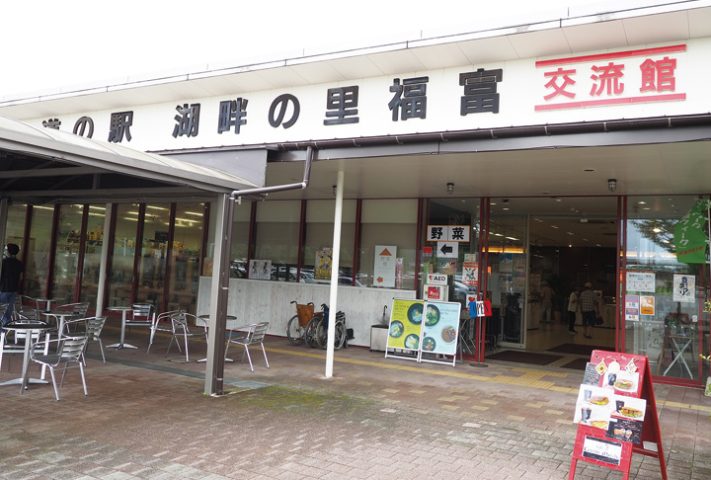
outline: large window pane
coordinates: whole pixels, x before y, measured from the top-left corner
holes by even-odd
[[[272,264],[271,280],[280,279],[290,281],[296,281],[295,275],[298,257],[300,209],[300,201],[270,201],[257,204],[257,226],[255,259],[264,260],[271,260]]]
[[[192,204],[178,204],[176,208],[175,230],[171,255],[171,268],[168,310],[180,308],[184,309],[191,313],[195,313],[199,276],[200,251],[202,246],[204,207],[204,203],[196,203]]]
[[[141,262],[139,268],[139,282],[137,296],[137,301],[151,303],[160,310],[164,288],[165,266],[169,230],[170,208],[169,204],[148,204],[146,208],[141,254]]]
[[[396,281],[396,287],[406,289],[414,289],[417,229],[417,199],[402,199],[398,200],[363,200],[362,205],[362,216],[360,254],[360,263],[357,274],[357,281],[366,286],[373,286],[374,251],[376,245],[392,245],[397,247],[396,256],[402,259],[402,271],[401,282]]]
[[[72,303],[78,267],[79,250],[80,244],[82,215],[84,206],[79,204],[60,205],[60,215],[57,234],[57,246],[54,267],[54,274],[52,292],[52,297],[56,304]]]
[[[424,226],[427,232],[428,226],[435,228],[442,227],[442,232],[457,232],[462,231],[461,238],[470,240],[456,242],[458,254],[456,258],[445,257],[441,252],[437,251],[437,241],[429,241],[425,232],[425,245],[432,254],[422,256],[422,265],[421,272],[425,280],[428,273],[435,273],[448,275],[448,291],[447,300],[459,302],[466,308],[466,297],[467,293],[476,291],[475,284],[477,279],[463,278],[463,267],[465,259],[478,264],[479,220],[480,200],[476,198],[445,198],[443,199],[432,199],[428,201],[426,221]],[[423,289],[426,282],[422,281]]]
[[[307,202],[306,225],[306,236],[304,250],[304,264],[302,270],[301,280],[306,282],[319,281],[314,279],[314,267],[317,252],[325,248],[332,249],[334,224],[335,200],[311,200]],[[352,271],[356,204],[356,200],[343,200],[341,235],[341,243],[339,263],[339,283],[346,285],[352,285]]]
[[[103,230],[106,211],[105,205],[89,205],[89,211],[88,215],[82,283],[80,301],[85,302],[89,302],[93,309],[95,307],[98,287],[101,253],[104,236]]]
[[[109,280],[109,305],[120,306],[130,305],[133,274],[133,271],[139,204],[116,204],[116,222],[114,239],[113,254],[111,261],[111,270]]]
[[[628,197],[627,241],[626,260],[627,264],[626,291],[621,293],[630,311],[626,312],[626,350],[632,353],[643,354],[648,356],[653,375],[700,381],[702,364],[698,357],[700,340],[703,336],[702,306],[707,284],[703,263],[682,263],[677,258],[674,237],[675,227],[681,218],[689,212],[697,201],[696,197],[680,197],[661,196],[657,197]],[[708,229],[708,217],[704,211],[701,229]],[[645,278],[648,282],[633,281]]]
[[[8,243],[15,243],[20,247],[21,252],[18,258],[21,257],[24,250],[23,240],[25,220],[27,209],[27,204],[13,204],[8,206],[8,214],[6,230],[6,236],[3,242],[3,246]]]
[[[26,260],[24,282],[24,294],[36,297],[44,297],[46,294],[45,288],[49,269],[49,252],[51,244],[51,232],[54,207],[39,205],[35,205],[32,210],[32,214],[30,230],[29,243],[26,247]]]

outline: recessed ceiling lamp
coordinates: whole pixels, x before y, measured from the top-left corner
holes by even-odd
[[[450,182],[449,181],[446,185],[446,189],[448,194],[453,194],[454,190],[454,183]]]

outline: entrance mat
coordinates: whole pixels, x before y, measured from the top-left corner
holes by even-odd
[[[573,360],[565,364],[561,365],[561,368],[566,368],[580,370],[585,370],[586,366],[590,359],[586,358],[579,358],[574,360]]]
[[[580,344],[566,343],[547,350],[551,352],[571,354],[584,355],[589,357],[593,350],[611,350],[612,347],[607,346],[595,345],[588,345]]]
[[[486,356],[487,359],[531,364],[540,365],[546,365],[556,361],[563,357],[559,355],[555,355],[540,353],[507,350],[506,350],[492,354]]]

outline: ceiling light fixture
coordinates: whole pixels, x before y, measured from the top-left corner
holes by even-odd
[[[615,192],[617,187],[617,180],[613,178],[609,178],[607,182],[608,182],[608,190],[611,192]]]
[[[446,189],[448,194],[453,194],[454,190],[454,183],[450,182],[449,181],[446,185]]]

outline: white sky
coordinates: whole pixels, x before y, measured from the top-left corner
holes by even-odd
[[[476,31],[496,26],[521,24],[565,16],[569,6],[572,13],[590,13],[591,3],[597,11],[612,10],[609,2],[595,2],[588,0],[349,0],[116,0],[0,0],[0,43],[2,50],[0,57],[0,98],[9,99],[58,90],[74,90],[83,86],[96,86],[154,77],[169,73],[183,73],[256,62],[386,43],[398,40],[437,36],[446,33]],[[639,4],[662,3],[658,1],[628,0],[611,4],[628,8]]]

